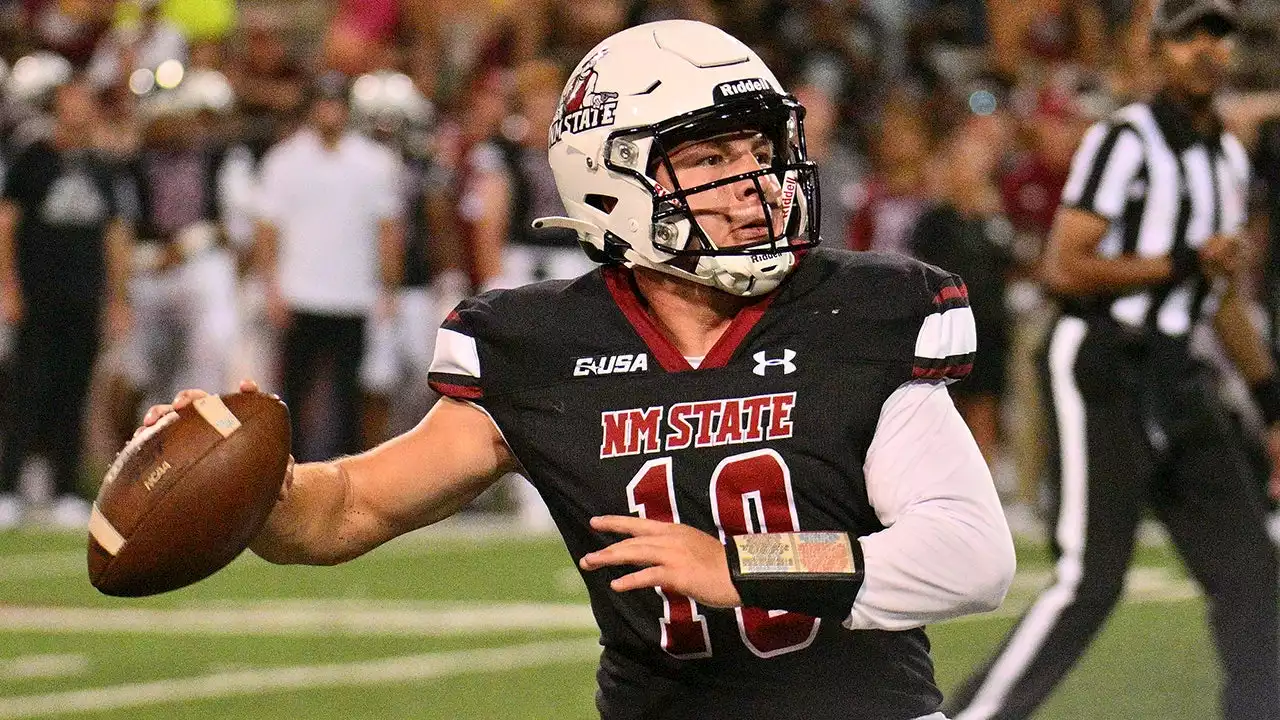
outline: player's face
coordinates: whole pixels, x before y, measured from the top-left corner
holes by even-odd
[[[1211,19],[1193,25],[1185,31],[1162,41],[1160,49],[1160,57],[1169,84],[1189,96],[1200,98],[1208,97],[1216,92],[1223,82],[1231,61],[1234,43],[1226,25]]]
[[[764,204],[768,203],[773,218],[774,236],[781,237],[784,230],[785,216],[780,210],[781,188],[777,176],[765,175],[758,178],[759,185],[748,179],[689,195],[686,202],[704,232],[720,248],[759,244],[770,239]],[[668,154],[679,188],[688,189],[740,174],[770,167],[774,161],[773,144],[757,131],[742,131],[684,143]],[[653,177],[664,188],[670,189],[677,186],[665,164],[659,163]]]

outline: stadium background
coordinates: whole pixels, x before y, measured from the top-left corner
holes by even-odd
[[[1047,0],[639,1],[606,0],[452,3],[435,0],[98,2],[93,0],[0,1],[0,53],[5,69],[0,167],[42,129],[50,85],[32,69],[53,67],[46,51],[95,76],[105,111],[95,145],[125,164],[152,120],[146,104],[198,77],[223,77],[229,96],[205,93],[184,110],[206,116],[220,143],[245,149],[247,172],[222,190],[224,243],[238,262],[235,334],[224,359],[226,380],[251,374],[272,388],[278,368],[252,259],[253,169],[265,150],[296,127],[309,79],[334,68],[354,80],[352,102],[356,125],[430,170],[406,193],[406,206],[427,217],[409,251],[437,313],[463,294],[500,282],[506,248],[485,245],[482,220],[495,209],[485,179],[513,172],[483,150],[529,136],[531,99],[549,85],[557,94],[572,64],[597,41],[624,25],[674,16],[710,20],[750,42],[810,108],[812,147],[823,167],[824,240],[831,245],[909,251],[913,219],[966,184],[990,222],[973,260],[988,267],[1008,333],[1006,388],[967,412],[992,464],[1019,544],[1020,576],[1001,612],[937,626],[931,633],[944,691],[982,659],[1049,575],[1037,491],[1043,460],[1028,352],[1052,311],[1033,282],[1035,265],[1070,151],[1088,123],[1152,88],[1146,46],[1152,2]],[[28,465],[22,489],[33,509],[22,524],[0,531],[0,717],[327,717],[591,718],[595,635],[584,591],[558,539],[518,512],[510,484],[484,497],[463,515],[339,568],[274,568],[248,555],[203,584],[159,598],[125,602],[96,595],[84,577],[83,532],[56,527],[42,462]],[[1125,604],[1040,718],[1212,717],[1217,673],[1200,597],[1156,528],[1150,528],[1130,579]],[[1250,148],[1263,148],[1280,115],[1280,57],[1274,51],[1280,12],[1271,2],[1244,0],[1240,56],[1220,111]],[[83,491],[89,496],[137,413],[117,390],[128,361],[127,336],[107,345],[100,357],[88,414]],[[412,357],[367,384],[366,443],[407,427],[432,401]],[[1248,239],[1260,319],[1272,315],[1269,218],[1277,191],[1260,183]],[[151,47],[177,47],[167,68],[134,63]],[[1259,178],[1274,175],[1275,158],[1260,156]],[[160,380],[133,393],[164,396]],[[1224,392],[1237,395],[1230,373],[1223,373]],[[185,337],[166,350],[180,359]]]

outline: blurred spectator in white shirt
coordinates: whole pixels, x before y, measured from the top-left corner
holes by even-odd
[[[326,73],[314,82],[308,125],[269,151],[262,162],[257,237],[266,293],[268,318],[281,332],[283,398],[293,410],[295,453],[299,460],[360,451],[360,366],[364,353],[366,325],[374,312],[389,312],[403,266],[402,209],[398,160],[389,149],[348,130],[347,84],[341,77]],[[328,368],[330,372],[333,439],[330,447],[302,448],[296,439],[326,434],[300,431],[309,406],[304,401]]]

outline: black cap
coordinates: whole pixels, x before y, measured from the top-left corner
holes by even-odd
[[[1220,22],[1227,31],[1235,32],[1239,26],[1239,14],[1234,0],[1161,0],[1157,7],[1152,28],[1156,35],[1167,37],[1176,35],[1192,27],[1197,23],[1212,20]]]

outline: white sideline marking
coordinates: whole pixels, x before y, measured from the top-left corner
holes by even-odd
[[[90,663],[88,657],[82,654],[39,654],[0,659],[0,680],[45,679],[84,674],[90,670]]]
[[[589,606],[562,604],[514,604],[443,608],[436,606],[341,602],[331,603],[291,603],[278,606],[271,604],[231,608],[212,606],[178,609],[119,608],[115,609],[0,606],[0,630],[16,631],[159,634],[180,635],[279,636],[387,635],[435,637],[478,632],[568,630],[588,630],[597,628]]]
[[[481,672],[499,672],[531,667],[593,660],[599,657],[600,645],[594,640],[531,643],[497,648],[446,652],[396,657],[352,663],[285,667],[218,673],[194,677],[0,699],[0,718],[28,718],[82,712],[90,712],[307,689],[379,685]]]

